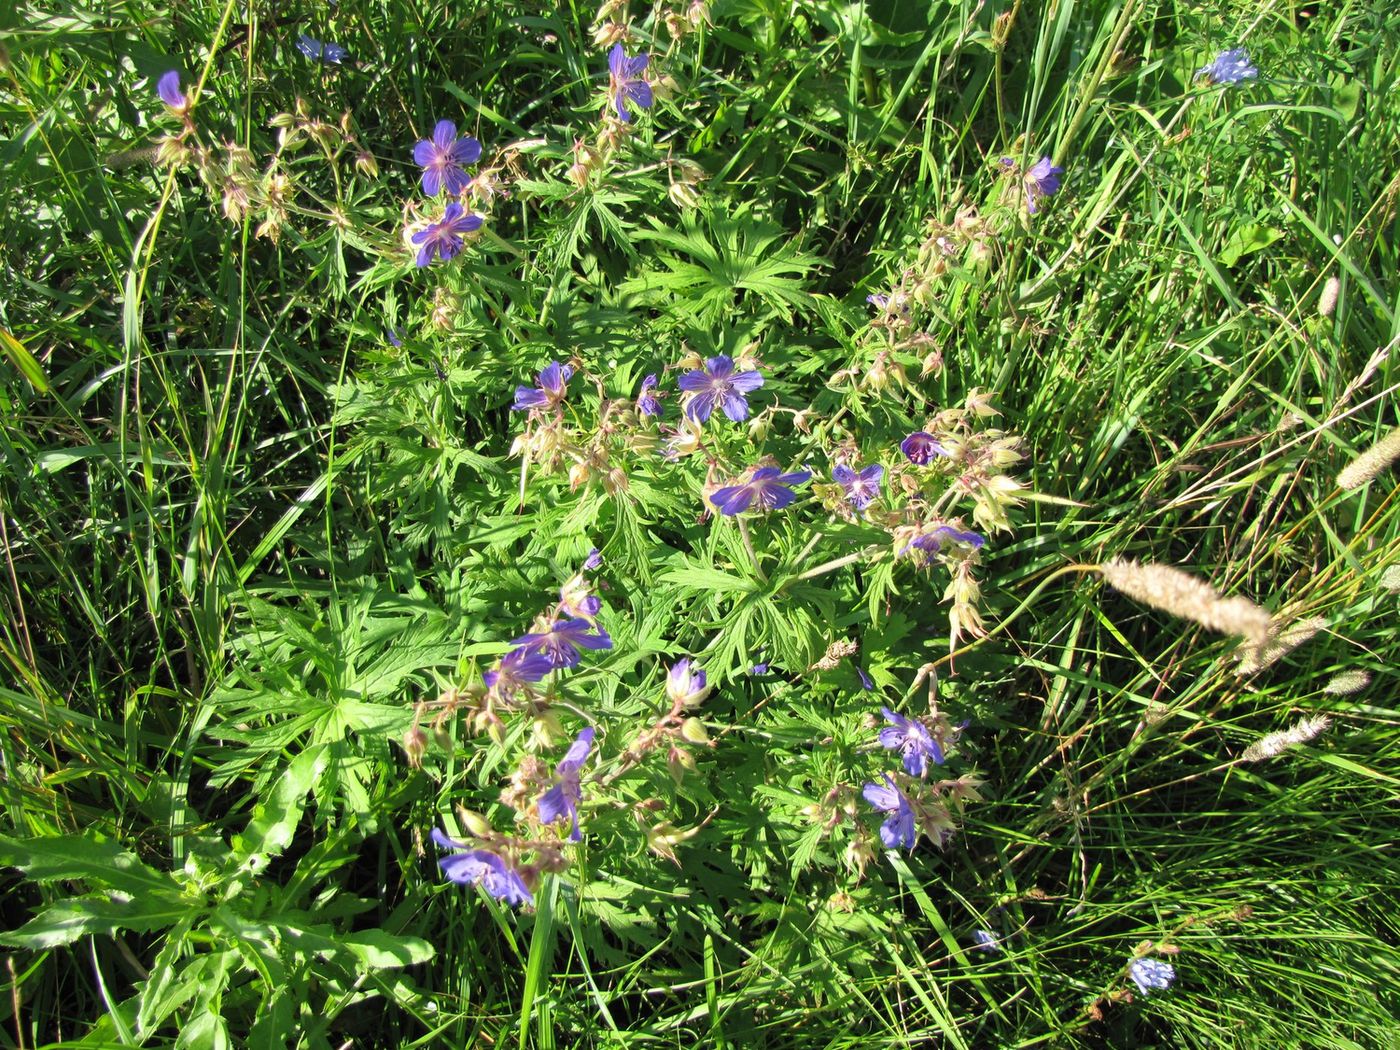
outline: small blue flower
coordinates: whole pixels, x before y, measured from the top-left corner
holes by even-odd
[[[977,942],[977,947],[985,952],[994,953],[1002,950],[1000,946],[998,938],[990,931],[985,929],[979,929],[974,932],[974,937]]]
[[[1063,168],[1052,165],[1049,156],[1044,156],[1027,171],[1023,179],[1027,212],[1033,214],[1037,213],[1039,200],[1055,193],[1060,189]]]
[[[913,463],[920,466],[927,465],[936,456],[944,456],[948,454],[943,445],[927,432],[920,431],[912,433],[901,442],[900,448],[903,454]]]
[[[348,51],[340,45],[333,43],[319,41],[305,34],[300,34],[295,43],[296,50],[308,58],[314,60],[319,60],[328,64],[341,64],[348,56]]]
[[[386,327],[386,336],[391,345],[397,348],[402,348],[402,340],[397,331],[393,326]]]
[[[689,657],[681,659],[669,669],[666,684],[667,696],[677,708],[692,707],[701,702],[710,691],[705,671],[694,666]]]
[[[649,54],[644,53],[628,58],[621,42],[615,44],[609,53],[609,65],[610,77],[609,94],[620,120],[625,123],[631,122],[631,115],[625,103],[630,102],[643,109],[649,109],[653,103],[653,94],[651,86],[643,76],[649,62]]]
[[[883,774],[884,785],[868,782],[863,787],[862,793],[866,801],[879,811],[893,814],[881,825],[880,834],[882,843],[888,848],[905,848],[913,850],[917,836],[914,811],[907,798],[888,774]]]
[[[415,262],[418,267],[426,267],[432,262],[435,255],[444,261],[449,261],[463,249],[463,236],[480,228],[483,223],[482,216],[467,213],[459,202],[453,201],[447,205],[441,220],[412,235],[412,243],[420,246]]]
[[[862,688],[866,691],[874,691],[875,685],[869,674],[861,667],[858,664],[855,668],[856,673],[861,683]]]
[[[580,732],[578,736],[556,768],[556,783],[538,801],[538,810],[541,823],[549,824],[565,816],[571,819],[571,832],[568,841],[577,842],[582,838],[578,820],[578,807],[581,802],[581,791],[580,778],[582,768],[591,750],[596,730],[590,727]]]
[[[563,400],[567,385],[573,374],[572,366],[552,362],[538,374],[538,386],[534,388],[517,386],[512,411],[522,411],[555,406]]]
[[[178,70],[170,70],[160,76],[157,82],[157,94],[163,103],[178,114],[184,113],[189,107],[188,100],[181,88],[180,81],[180,74]]]
[[[581,660],[580,647],[592,650],[611,649],[612,642],[608,634],[601,628],[595,628],[587,619],[577,618],[556,622],[546,631],[527,634],[513,640],[511,644],[518,647],[517,651],[542,654],[548,659],[552,668],[559,669],[575,667]]]
[[[439,859],[439,864],[448,880],[465,885],[478,884],[491,896],[512,905],[533,904],[535,899],[518,872],[502,857],[488,850],[476,849],[452,839],[435,827],[430,836],[439,847],[460,851]]]
[[[601,567],[603,560],[601,550],[595,547],[590,549],[590,551],[585,560],[582,567],[584,571],[595,571]]]
[[[424,169],[421,179],[422,190],[428,197],[436,196],[445,188],[449,195],[457,195],[470,186],[472,179],[463,171],[464,166],[476,163],[481,154],[481,145],[474,137],[466,136],[458,139],[455,122],[443,119],[435,125],[431,139],[419,140],[413,151],[415,163]]]
[[[636,403],[637,411],[644,416],[660,416],[662,412],[661,404],[655,392],[658,380],[656,374],[649,374],[643,379],[640,392]]]
[[[1220,52],[1212,63],[1197,70],[1195,74],[1196,78],[1205,77],[1215,84],[1232,85],[1258,76],[1258,69],[1250,63],[1248,52],[1241,47]]]
[[[717,355],[706,360],[703,369],[692,370],[679,378],[678,387],[690,395],[685,404],[685,414],[698,422],[707,422],[718,401],[724,413],[731,421],[740,422],[749,416],[749,406],[745,395],[753,392],[763,386],[763,376],[755,370],[736,372],[732,358],[726,355]]]
[[[935,555],[942,551],[946,545],[952,544],[976,550],[981,549],[985,544],[985,537],[973,531],[957,529],[945,524],[921,526],[923,531],[900,550],[897,556],[902,557],[914,550],[922,552],[924,565],[931,563]]]
[[[1128,969],[1130,979],[1136,984],[1140,992],[1145,995],[1154,990],[1165,990],[1174,982],[1176,975],[1174,968],[1168,963],[1162,960],[1149,958],[1141,958],[1132,960]]]
[[[493,695],[508,700],[515,692],[531,683],[537,683],[554,669],[554,665],[547,655],[516,648],[500,659],[494,667],[483,674],[483,682]]]
[[[879,497],[884,470],[883,466],[875,464],[866,467],[858,473],[849,466],[842,464],[833,468],[832,477],[844,489],[847,500],[855,510],[862,511],[875,499]]]
[[[735,516],[743,512],[756,502],[758,507],[765,511],[780,509],[790,504],[797,496],[788,486],[800,484],[812,477],[810,471],[799,471],[783,475],[778,468],[764,467],[754,471],[750,481],[742,484],[720,488],[709,497],[711,503],[725,516]]]
[[[942,749],[923,722],[900,715],[883,706],[880,711],[892,725],[880,730],[879,741],[882,747],[902,752],[904,769],[912,776],[923,778],[927,774],[930,762],[940,765],[946,760]]]

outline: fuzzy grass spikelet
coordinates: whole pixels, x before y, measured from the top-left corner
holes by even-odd
[[[1338,696],[1350,695],[1359,692],[1364,689],[1370,684],[1371,676],[1368,672],[1359,670],[1341,672],[1331,678],[1323,687],[1322,692],[1329,695]]]
[[[1274,758],[1288,749],[1312,740],[1328,729],[1332,720],[1324,714],[1303,719],[1287,729],[1267,734],[1248,746],[1239,758],[1244,762],[1257,762]]]
[[[1336,486],[1345,491],[1354,490],[1374,479],[1400,455],[1400,427],[1397,427],[1353,460],[1339,472],[1336,478]]]
[[[1323,617],[1312,617],[1292,623],[1283,629],[1274,628],[1266,637],[1262,645],[1250,645],[1242,648],[1240,662],[1237,673],[1243,676],[1253,675],[1272,665],[1316,635],[1327,624]]]
[[[1239,636],[1262,651],[1270,636],[1271,617],[1265,609],[1242,597],[1224,597],[1207,581],[1171,566],[1156,564],[1144,564],[1129,560],[1116,560],[1098,566],[1099,573],[1115,589],[1139,602],[1181,618],[1190,620],[1218,633]]]

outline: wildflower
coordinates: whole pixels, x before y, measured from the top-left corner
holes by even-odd
[[[538,801],[539,816],[542,823],[549,824],[566,815],[571,819],[571,832],[568,841],[577,842],[582,838],[578,820],[577,808],[581,801],[580,773],[591,749],[595,733],[594,729],[590,727],[580,732],[578,736],[556,768],[556,783]]]
[[[584,571],[595,571],[601,567],[602,563],[602,555],[600,549],[593,547],[590,551],[585,560],[582,567]]]
[[[1023,175],[1027,213],[1034,214],[1038,211],[1038,201],[1042,198],[1056,193],[1062,184],[1059,175],[1063,174],[1063,167],[1052,166],[1049,156],[1044,156]]]
[[[528,684],[538,682],[548,674],[555,666],[546,654],[516,648],[499,660],[495,667],[483,673],[483,681],[489,690],[506,699]]]
[[[927,561],[933,555],[939,553],[947,543],[961,544],[974,550],[982,548],[985,543],[985,536],[970,530],[964,531],[945,524],[938,524],[922,532],[898,551],[898,556],[903,556],[913,549],[924,552]]]
[[[305,34],[300,34],[297,39],[295,45],[296,50],[308,58],[314,60],[319,60],[328,64],[341,64],[348,56],[348,52],[343,46],[333,43],[319,41]]]
[[[511,644],[518,647],[517,651],[542,654],[547,658],[551,667],[560,669],[573,667],[581,661],[580,647],[592,650],[611,649],[612,642],[608,634],[601,628],[596,628],[586,619],[576,618],[556,622],[543,632],[530,633],[513,640]]]
[[[977,947],[985,952],[994,953],[1001,950],[998,938],[991,931],[984,929],[979,929],[974,932],[974,937],[977,942]]]
[[[517,386],[512,411],[520,411],[550,407],[558,404],[563,399],[567,384],[573,373],[572,367],[566,364],[552,362],[538,374],[536,388]]]
[[[1174,968],[1167,962],[1157,959],[1142,958],[1131,961],[1128,970],[1130,979],[1135,983],[1142,994],[1149,994],[1154,990],[1164,990],[1170,987],[1176,976]]]
[[[781,473],[779,468],[766,467],[755,470],[749,482],[722,488],[710,495],[710,502],[725,516],[735,516],[746,510],[756,501],[760,509],[767,511],[779,509],[791,503],[797,496],[788,486],[800,484],[812,477],[810,471],[802,471],[786,474]]]
[[[179,116],[185,114],[189,108],[189,100],[183,92],[180,83],[180,74],[178,70],[170,70],[160,76],[157,82],[157,94],[163,103]]]
[[[662,414],[660,402],[654,391],[657,385],[657,375],[649,374],[643,379],[640,392],[636,403],[637,411],[644,416],[658,416]]]
[[[1258,69],[1250,63],[1247,50],[1240,48],[1221,51],[1211,63],[1197,70],[1195,74],[1196,78],[1205,77],[1212,83],[1226,85],[1235,84],[1258,77]]]
[[[832,477],[844,489],[847,501],[858,511],[863,510],[875,499],[879,496],[884,470],[883,466],[875,464],[866,467],[858,473],[849,466],[843,464],[833,468]]]
[[[770,666],[768,662],[760,662],[753,665],[747,672],[749,676],[756,677],[765,675],[769,672]]]
[[[653,94],[651,86],[643,76],[649,61],[649,55],[645,53],[630,58],[626,55],[622,42],[614,43],[609,53],[609,63],[610,77],[609,94],[620,120],[624,123],[630,123],[631,116],[625,102],[631,102],[643,109],[649,109],[653,103]]]
[[[717,355],[706,360],[703,369],[695,369],[679,377],[678,386],[692,396],[687,401],[685,408],[686,415],[699,422],[707,421],[719,400],[725,415],[732,421],[741,422],[749,416],[749,406],[745,396],[763,386],[763,376],[757,371],[736,372],[732,358],[726,355]]]
[[[591,593],[591,587],[581,573],[567,582],[560,592],[559,609],[570,617],[585,620],[592,624],[601,608],[601,600]]]
[[[442,219],[413,234],[411,239],[413,244],[420,245],[415,264],[419,267],[426,267],[431,263],[435,254],[444,261],[449,261],[461,251],[463,244],[463,236],[480,228],[483,222],[482,216],[466,213],[461,204],[454,201],[447,205]]]
[[[425,169],[421,178],[422,191],[429,196],[437,196],[445,186],[449,195],[459,194],[471,184],[471,178],[463,170],[463,166],[473,164],[480,158],[481,145],[474,137],[468,136],[458,139],[456,125],[451,120],[441,120],[435,125],[431,139],[420,140],[414,147],[414,162]]]
[[[693,667],[689,658],[683,658],[670,668],[667,678],[666,687],[667,696],[675,706],[691,708],[701,702],[710,691],[704,671]]]
[[[880,730],[879,741],[882,747],[902,752],[904,769],[912,776],[923,778],[927,775],[930,760],[935,764],[942,765],[945,759],[942,748],[922,722],[899,715],[885,706],[880,711],[891,725]]]
[[[512,905],[533,904],[534,898],[518,872],[499,855],[484,849],[474,849],[449,837],[435,827],[431,837],[438,846],[459,851],[450,856],[439,858],[439,865],[449,880],[464,885],[479,885],[491,896]]]
[[[873,691],[875,688],[875,684],[867,672],[861,667],[857,665],[855,668],[856,673],[861,683],[862,688],[867,691]]]
[[[888,848],[904,848],[913,849],[917,836],[914,811],[907,798],[888,774],[883,774],[884,786],[868,781],[863,787],[862,794],[866,801],[879,811],[892,814],[880,827],[881,842]]]
[[[397,348],[402,348],[402,339],[394,327],[390,326],[386,328],[386,336],[391,345]]]
[[[912,433],[901,442],[900,447],[902,453],[913,463],[921,466],[926,465],[936,456],[944,456],[948,454],[944,446],[930,434],[922,431]]]

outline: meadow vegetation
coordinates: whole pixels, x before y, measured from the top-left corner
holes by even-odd
[[[328,4],[18,2],[0,11],[0,928],[0,1047],[945,1047],[1118,1046],[1391,1048],[1400,1045],[1400,708],[1396,705],[1400,127],[1400,12],[1380,0],[1046,0],[606,0],[605,4],[351,0]]]

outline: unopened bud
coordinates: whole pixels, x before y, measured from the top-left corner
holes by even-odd
[[[678,786],[682,784],[686,774],[696,770],[696,762],[690,752],[682,748],[672,746],[669,751],[667,761],[668,770],[673,780]]]
[[[429,739],[426,733],[418,726],[414,726],[404,733],[402,742],[410,767],[416,769],[421,768],[423,757],[428,747]]]
[[[462,808],[458,810],[458,816],[469,833],[476,838],[488,839],[494,836],[494,829],[488,820],[480,814],[474,811]]]
[[[708,733],[700,719],[692,716],[683,721],[680,732],[683,738],[690,742],[698,744],[706,744],[709,740]]]
[[[358,153],[355,162],[355,168],[368,178],[375,178],[378,174],[378,168],[377,163],[372,154],[367,151],[363,150]]]

